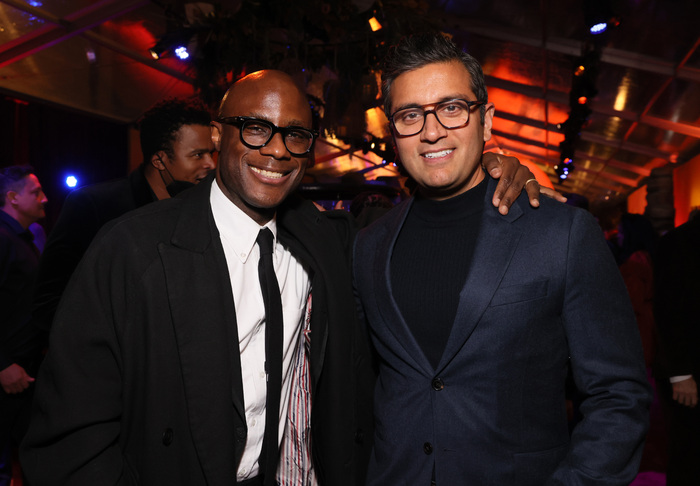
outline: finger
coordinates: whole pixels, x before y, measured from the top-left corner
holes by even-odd
[[[525,189],[528,195],[530,202],[531,206],[535,207],[539,207],[540,185],[535,178],[527,180],[525,184]]]
[[[506,215],[509,207],[512,205],[512,195],[506,202],[507,192],[509,188],[511,188],[514,182],[513,179],[505,177],[501,177],[498,182],[492,200],[493,205],[498,208],[501,213]],[[502,206],[505,206],[505,213],[504,214],[503,210]],[[518,195],[521,190],[518,190]]]
[[[487,172],[492,178],[497,179],[502,176],[502,163],[498,155],[490,152],[485,152],[482,157],[482,165]]]
[[[535,207],[539,207],[539,187],[528,168],[524,166],[520,166],[516,172],[515,177],[505,189],[499,204],[499,212],[504,215],[508,213],[510,208],[520,195],[523,189],[526,190],[531,206]]]
[[[541,193],[558,201],[564,203],[569,199],[567,198],[557,191],[548,187],[541,186],[540,191]]]
[[[691,398],[688,394],[681,392],[678,395],[678,397],[677,401],[682,405],[686,406],[690,406],[691,404]]]

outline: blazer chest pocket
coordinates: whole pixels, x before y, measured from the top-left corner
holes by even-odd
[[[549,280],[541,280],[533,282],[503,287],[497,290],[490,304],[491,307],[533,300],[545,297],[547,294],[548,284]]]

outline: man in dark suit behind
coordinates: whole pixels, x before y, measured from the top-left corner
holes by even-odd
[[[202,180],[215,166],[209,125],[211,118],[209,111],[200,103],[184,99],[168,98],[153,106],[139,121],[140,139],[143,158],[141,165],[126,178],[83,187],[70,193],[66,199],[58,220],[50,235],[46,248],[41,258],[35,294],[33,322],[43,330],[49,329],[62,294],[75,268],[100,228],[106,223],[132,210],[152,202],[168,198]]]
[[[587,485],[628,485],[636,475],[648,422],[649,393],[640,340],[626,289],[595,220],[587,212],[546,199],[534,209],[521,197],[504,218],[489,204],[494,186],[479,166],[485,141],[490,140],[494,106],[488,100],[482,72],[478,62],[440,34],[408,37],[389,52],[383,71],[384,103],[401,163],[418,185],[417,195],[394,208],[388,214],[358,234],[353,262],[356,287],[379,360],[379,377],[375,392],[375,432],[367,485],[453,486],[466,484],[501,486]],[[565,406],[565,382],[569,366],[582,399],[582,420],[569,436]]]
[[[33,391],[34,378],[40,361],[42,341],[36,329],[31,326],[31,300],[37,272],[39,252],[33,241],[33,235],[28,228],[45,215],[45,205],[48,201],[40,183],[32,168],[28,166],[11,166],[0,169],[0,485],[9,486],[12,480],[12,453],[23,437],[29,421],[29,412]]]
[[[667,486],[686,486],[697,485],[700,481],[700,410],[698,406],[698,379],[700,372],[700,218],[696,216],[688,222],[670,231],[660,239],[654,264],[654,314],[658,332],[659,350],[654,369],[663,410],[666,417],[669,435],[669,453],[667,469]]]

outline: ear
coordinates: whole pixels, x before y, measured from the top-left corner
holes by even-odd
[[[222,127],[220,123],[215,121],[210,122],[211,132],[211,139],[214,145],[217,152],[220,151],[220,147],[222,134]]]
[[[165,170],[164,159],[167,159],[167,154],[163,151],[158,151],[151,156],[150,162],[152,166],[158,170]]]
[[[491,140],[491,134],[493,119],[495,112],[495,105],[490,102],[486,104],[483,128],[483,138],[484,142]]]
[[[6,197],[5,202],[11,204],[17,204],[17,200],[18,193],[15,191],[9,191],[6,193]]]

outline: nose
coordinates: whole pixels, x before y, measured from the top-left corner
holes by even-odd
[[[265,146],[261,147],[259,150],[261,154],[271,156],[276,159],[289,158],[291,155],[288,150],[285,144],[284,145],[283,133],[279,132],[274,133],[272,137]]]
[[[425,116],[423,129],[420,133],[421,140],[430,142],[434,142],[446,136],[447,135],[447,131],[439,121],[435,112],[433,111],[427,111],[424,116]],[[431,117],[428,115],[434,115]]]
[[[213,157],[213,153],[206,153],[202,159],[202,163],[203,167],[204,168],[208,170],[212,170],[216,168],[216,162],[215,162]]]

